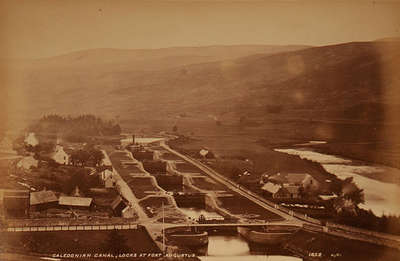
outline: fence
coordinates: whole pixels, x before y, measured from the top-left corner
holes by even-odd
[[[336,235],[351,237],[358,237],[355,239],[359,239],[373,243],[387,246],[395,248],[400,249],[400,238],[399,236],[382,233],[363,229],[348,226],[327,222],[328,233]]]
[[[101,230],[121,230],[134,229],[138,229],[138,224],[114,224],[110,225],[61,225],[39,226],[28,226],[14,227],[10,227],[3,229],[2,230],[2,231],[13,232],[31,232],[54,231],[78,231]]]

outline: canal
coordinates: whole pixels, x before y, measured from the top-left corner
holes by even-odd
[[[262,245],[256,245],[248,242],[235,231],[221,231],[209,232],[209,242],[207,246],[194,249],[190,249],[197,254],[200,260],[212,261],[217,260],[221,261],[228,260],[250,260],[248,261],[263,260],[273,261],[286,260],[291,261],[304,260],[301,258],[291,256],[291,253],[279,246],[270,247]],[[180,208],[180,210],[192,220],[197,220],[201,214],[207,219],[214,219],[223,218],[218,213],[198,208]]]

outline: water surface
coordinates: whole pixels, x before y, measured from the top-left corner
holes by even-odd
[[[275,149],[275,151],[285,153],[292,155],[297,155],[301,158],[311,160],[320,163],[326,171],[342,179],[352,177],[358,187],[364,189],[365,203],[359,206],[365,209],[371,209],[376,215],[380,216],[383,214],[391,214],[400,215],[400,206],[399,202],[400,196],[400,186],[392,183],[383,182],[376,179],[370,178],[371,174],[377,174],[388,173],[388,175],[400,175],[400,170],[398,169],[375,165],[368,165],[367,163],[358,161],[357,162],[341,157],[321,153],[313,151],[308,148],[306,149]],[[366,177],[367,173],[369,177]]]

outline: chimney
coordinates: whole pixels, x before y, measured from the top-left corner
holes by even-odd
[[[132,144],[135,144],[135,135],[133,133],[132,138]]]

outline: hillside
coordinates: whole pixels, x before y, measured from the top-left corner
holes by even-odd
[[[138,92],[145,88],[153,88],[151,82],[154,74],[167,73],[171,69],[193,64],[235,59],[241,57],[256,54],[271,54],[307,48],[306,46],[277,46],[255,45],[243,45],[239,46],[178,47],[174,48],[133,50],[102,49],[86,50],[49,58],[33,60],[0,60],[0,71],[5,76],[0,78],[2,86],[7,86],[7,101],[10,111],[8,115],[12,117],[38,117],[44,113],[54,112],[67,113],[89,112],[105,114],[113,118],[116,114],[124,114],[127,108],[122,102],[127,102],[131,95],[120,97],[119,91],[129,88]],[[148,93],[142,93],[142,98],[153,94],[153,90]],[[117,95],[109,96],[110,92]]]
[[[261,118],[271,114],[278,114],[299,118],[333,120],[378,121],[388,120],[387,112],[394,114],[399,112],[399,77],[394,73],[400,61],[400,44],[395,41],[382,41],[378,42],[360,42],[309,48],[294,46],[279,47],[263,46],[231,46],[196,48],[171,48],[155,50],[115,50],[111,49],[83,51],[51,58],[18,63],[14,72],[15,87],[11,88],[11,95],[18,104],[15,109],[22,113],[36,117],[44,113],[53,113],[74,114],[82,112],[100,114],[112,117],[120,115],[121,119],[162,118],[184,112],[198,114],[223,116],[238,119],[243,116]]]

